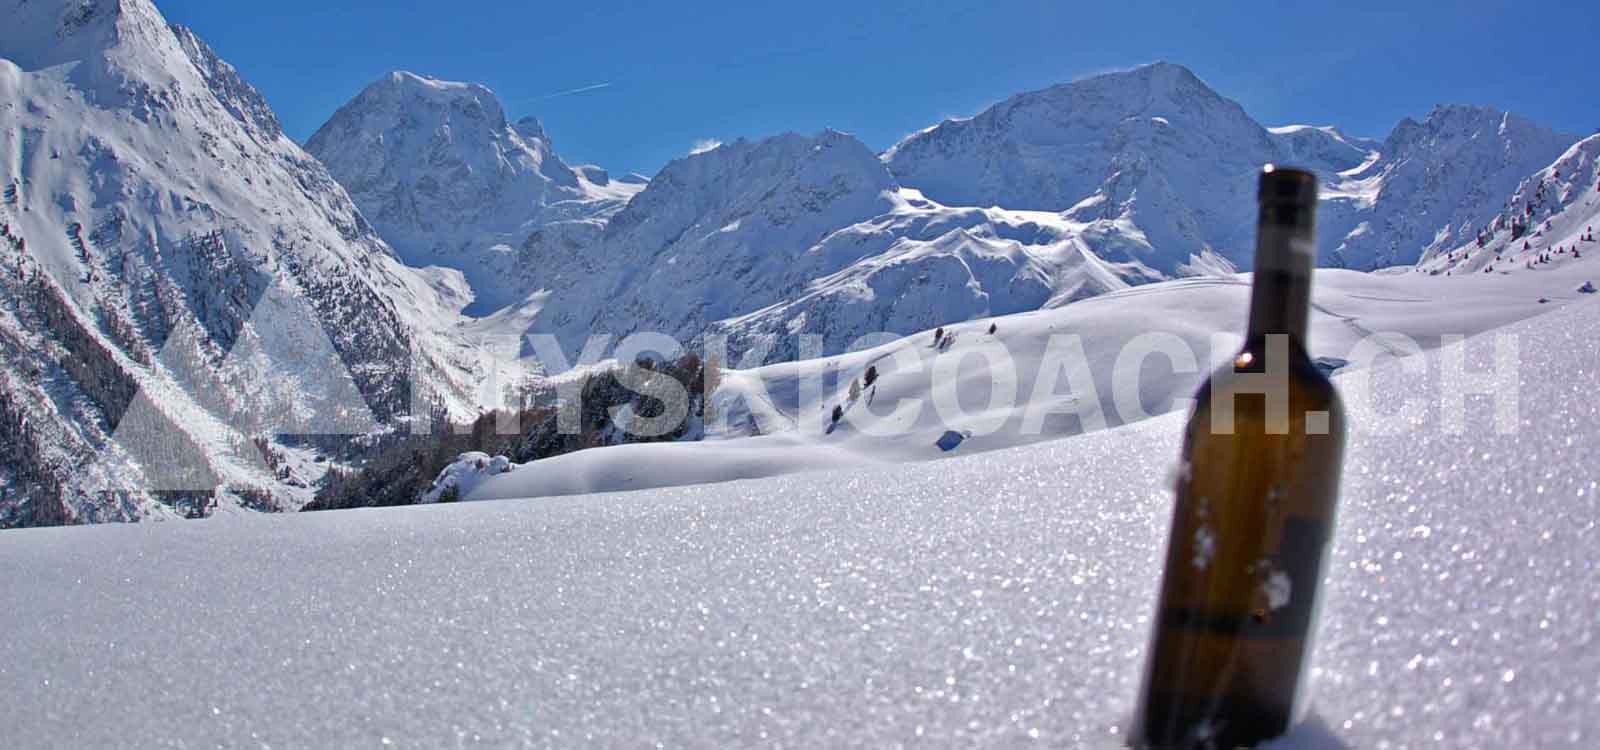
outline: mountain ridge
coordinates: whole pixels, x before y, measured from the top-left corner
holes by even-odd
[[[368,412],[382,432],[436,412],[472,416],[543,373],[526,337],[547,332],[572,353],[593,333],[663,332],[695,347],[725,335],[732,360],[751,352],[787,358],[845,351],[869,334],[907,335],[940,325],[1062,305],[1145,282],[1249,268],[1256,172],[1263,161],[1302,160],[1324,178],[1320,240],[1325,262],[1364,269],[1401,263],[1429,272],[1481,271],[1510,244],[1516,210],[1563,233],[1592,214],[1570,197],[1587,190],[1594,145],[1495,109],[1452,104],[1402,122],[1381,141],[1351,137],[1333,126],[1263,126],[1185,67],[1163,62],[1025,93],[913,134],[881,154],[839,130],[737,141],[674,160],[650,180],[563,161],[536,116],[511,121],[489,88],[396,72],[370,84],[302,148],[287,137],[267,101],[192,30],[168,24],[149,0],[11,0],[0,38],[0,225],[0,383],[0,487],[0,525],[119,520],[214,512],[220,508],[295,510],[325,469],[277,434],[282,424],[360,424]],[[205,480],[193,489],[151,481],[173,455],[201,457],[179,477]],[[317,411],[354,389],[362,403],[319,423]],[[258,317],[260,306],[311,325],[297,328]],[[162,436],[154,453],[118,435]]]
[[[573,350],[590,334],[659,330],[690,342],[714,331],[743,346],[797,353],[783,338],[799,332],[820,332],[833,348],[873,325],[901,334],[943,321],[1052,304],[1151,280],[1248,270],[1253,257],[1254,178],[1262,163],[1300,163],[1325,180],[1320,242],[1326,263],[1367,269],[1422,255],[1436,232],[1427,219],[1457,220],[1447,210],[1431,210],[1417,227],[1401,226],[1412,207],[1430,197],[1402,185],[1409,164],[1437,162],[1446,151],[1426,151],[1428,129],[1455,111],[1488,113],[1488,108],[1441,108],[1421,121],[1405,120],[1384,141],[1348,136],[1335,126],[1263,126],[1184,66],[1159,62],[1017,94],[969,118],[951,118],[912,134],[876,156],[888,173],[869,179],[861,198],[877,208],[810,217],[806,237],[742,232],[738,218],[754,213],[781,225],[795,207],[763,189],[754,203],[701,153],[671,161],[638,192],[593,213],[532,220],[500,240],[503,251],[486,256],[495,280],[517,279],[480,310],[504,305],[526,329],[506,334],[552,333]],[[755,140],[741,139],[706,153],[751,153],[799,136],[782,134]],[[894,274],[920,279],[944,278],[935,294],[949,305],[929,304]],[[1397,247],[1375,248],[1373,225],[1391,224]],[[1552,154],[1540,149],[1499,171],[1517,171]],[[974,270],[999,257],[1009,257],[1000,276]],[[771,180],[800,162],[770,161]],[[1491,170],[1486,165],[1456,179],[1481,182]],[[523,119],[532,137],[545,135],[537,119]],[[837,174],[873,172],[858,161]],[[1560,136],[1530,139],[1560,146]],[[775,251],[743,257],[757,246]],[[826,129],[818,137],[845,137]],[[585,274],[609,280],[575,280]]]

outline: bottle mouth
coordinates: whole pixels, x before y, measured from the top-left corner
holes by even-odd
[[[1314,174],[1307,170],[1270,164],[1266,164],[1262,169],[1259,177],[1258,200],[1264,204],[1273,203],[1316,204],[1318,191],[1317,180]]]
[[[1303,169],[1266,164],[1261,171],[1258,186],[1258,200],[1260,207],[1260,220],[1262,224],[1309,227],[1313,224],[1318,195],[1317,179],[1313,173]]]

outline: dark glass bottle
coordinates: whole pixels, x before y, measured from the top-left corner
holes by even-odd
[[[1316,179],[1309,172],[1268,166],[1260,176],[1260,213],[1249,326],[1243,350],[1202,385],[1186,433],[1166,561],[1142,693],[1130,735],[1132,747],[1167,750],[1249,747],[1287,732],[1303,705],[1319,599],[1318,592],[1334,526],[1344,444],[1344,412],[1335,388],[1307,356],[1305,342],[1315,250]]]

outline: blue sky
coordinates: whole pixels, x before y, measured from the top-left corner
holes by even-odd
[[[1600,128],[1600,17],[1591,3],[1397,2],[1234,3],[1211,6],[1132,0],[1086,3],[924,1],[916,3],[819,0],[779,3],[543,3],[415,2],[402,9],[371,0],[281,0],[271,3],[156,0],[169,20],[191,26],[265,94],[293,137],[302,141],[363,86],[394,68],[489,85],[500,95],[510,116],[538,115],[566,161],[651,173],[701,140],[758,137],[788,130],[813,132],[827,126],[853,133],[878,150],[944,117],[970,115],[1008,95],[1160,58],[1185,65],[1265,124],[1337,124],[1354,134],[1381,137],[1403,116],[1421,117],[1437,102],[1485,104],[1520,112],[1559,129],[1586,135]]]

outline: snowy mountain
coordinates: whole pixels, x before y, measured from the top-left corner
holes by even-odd
[[[889,210],[894,183],[869,149],[849,135],[830,131],[813,136],[786,134],[755,142],[743,140],[688,155],[668,164],[599,232],[579,238],[570,222],[535,231],[523,251],[540,260],[533,284],[541,313],[528,330],[558,335],[564,346],[576,350],[591,333],[664,332],[688,340],[699,336],[712,321],[776,302],[791,290],[790,271],[795,259],[828,233]]]
[[[748,351],[773,359],[847,352],[866,334],[911,335],[937,326],[1052,308],[1148,282],[1249,267],[1255,173],[1263,161],[1301,161],[1325,176],[1322,242],[1326,262],[1362,268],[1424,258],[1423,270],[1455,273],[1447,264],[1489,264],[1477,247],[1503,249],[1524,233],[1569,235],[1592,214],[1576,201],[1593,144],[1562,154],[1575,139],[1493,110],[1451,106],[1400,126],[1380,144],[1327,127],[1264,128],[1181,66],[1159,63],[1015,96],[970,119],[941,122],[879,155],[851,136],[833,131],[735,142],[679,158],[650,180],[562,162],[537,119],[510,121],[489,89],[396,72],[374,83],[332,117],[304,151],[285,136],[265,100],[189,30],[170,26],[147,0],[11,1],[0,38],[0,179],[4,180],[0,313],[1,522],[131,519],[231,504],[270,509],[299,507],[325,468],[274,435],[381,430],[423,406],[470,416],[541,372],[525,334],[550,332],[574,356],[590,335],[658,331],[692,344],[726,334],[735,363]]]
[[[1525,175],[1548,163],[1570,139],[1513,116],[1475,108],[1442,108],[1419,124],[1406,121],[1383,143],[1346,135],[1335,127],[1288,126],[1267,130],[1180,65],[1158,63],[1014,97],[970,119],[949,121],[911,136],[880,156],[891,175],[871,183],[888,197],[886,210],[867,218],[862,211],[815,215],[806,229],[820,240],[801,251],[805,235],[742,234],[745,212],[759,212],[777,193],[732,211],[719,208],[731,182],[716,169],[674,169],[624,211],[598,244],[583,250],[585,266],[623,265],[631,285],[606,285],[615,304],[590,316],[578,311],[562,338],[571,349],[587,331],[662,330],[688,340],[707,330],[730,335],[735,351],[767,349],[780,358],[797,356],[796,333],[819,334],[826,352],[844,351],[859,336],[876,332],[905,334],[945,323],[1049,307],[1152,280],[1249,268],[1253,249],[1255,176],[1262,162],[1299,162],[1321,173],[1325,182],[1321,232],[1326,263],[1364,268],[1420,257],[1466,215],[1486,221],[1498,203],[1480,197],[1510,175]],[[691,214],[668,203],[692,192],[694,205],[718,206],[695,223],[649,218],[656,213]],[[869,174],[859,155],[853,164],[813,164],[812,173]],[[768,263],[729,259],[743,248],[765,253],[774,244],[789,246]],[[664,300],[659,289],[691,290],[680,300]],[[650,237],[630,230],[635,224],[665,227]],[[546,309],[572,313],[574,304],[546,301]],[[711,155],[695,155],[683,163],[703,166]],[[1372,245],[1382,235],[1392,248]]]
[[[1319,219],[1319,239],[1325,263],[1363,269],[1415,263],[1419,258],[1475,238],[1476,230],[1502,210],[1505,197],[1527,176],[1546,167],[1578,140],[1576,136],[1556,133],[1523,117],[1483,107],[1439,106],[1419,122],[1407,118],[1397,125],[1379,148],[1380,157],[1333,180],[1325,187],[1323,211]]]
[[[904,139],[882,156],[900,181],[945,204],[1061,212],[1072,220],[1094,224],[1096,253],[1109,260],[1140,262],[1162,274],[1175,275],[1189,268],[1217,268],[1219,259],[1238,267],[1248,267],[1253,246],[1254,178],[1262,164],[1280,160],[1272,136],[1235,102],[1218,95],[1184,66],[1158,63],[1014,96],[969,119],[949,120]]]
[[[613,180],[599,167],[571,168],[560,159],[538,119],[530,116],[511,124],[494,92],[481,85],[437,80],[397,71],[373,83],[334,114],[308,141],[305,148],[325,164],[381,235],[410,266],[438,265],[462,271],[476,296],[472,311],[486,314],[526,297],[524,268],[538,261],[514,253],[536,227],[554,221],[606,216],[616,210],[642,186],[634,180]]]
[[[1554,162],[1523,180],[1505,201],[1501,210],[1478,226],[1463,225],[1460,235],[1443,238],[1431,247],[1417,268],[1431,274],[1459,275],[1467,273],[1515,273],[1521,271],[1551,271],[1568,266],[1590,254],[1600,255],[1594,228],[1600,221],[1600,135],[1593,135],[1571,146]],[[1452,240],[1460,245],[1445,244]]]
[[[1218,259],[1240,269],[1250,266],[1254,173],[1265,162],[1297,164],[1319,171],[1325,182],[1320,234],[1323,263],[1363,269],[1414,262],[1430,249],[1459,243],[1463,226],[1492,217],[1516,182],[1553,161],[1577,137],[1556,133],[1519,116],[1481,107],[1439,106],[1421,122],[1404,119],[1382,143],[1345,135],[1336,128],[1295,125],[1267,130],[1180,65],[1157,63],[1015,96],[969,119],[949,120],[909,137],[882,155],[900,182],[944,203],[1062,212],[1068,219],[1094,223],[1100,234],[1090,249],[1107,260],[1136,260],[1167,276],[1219,269]]]
[[[1138,260],[1105,261],[1088,248],[1088,238],[1124,238],[1113,223],[1074,220],[1045,213],[950,208],[900,186],[882,161],[854,137],[829,130],[811,137],[792,134],[727,144],[675,160],[648,182],[609,178],[598,168],[568,168],[533,119],[511,125],[488,88],[397,73],[375,83],[336,114],[308,143],[407,262],[462,270],[472,301],[465,311],[485,319],[475,328],[488,337],[510,343],[526,333],[554,333],[568,351],[577,352],[591,334],[660,331],[690,342],[712,332],[730,335],[735,351],[771,346],[771,356],[795,356],[797,333],[822,334],[828,351],[840,351],[859,334],[884,331],[908,333],[942,322],[1039,308],[1161,277]]]
[[[5,0],[0,38],[0,213],[5,251],[0,260],[0,487],[0,523],[125,520],[238,504],[260,509],[298,508],[320,468],[290,469],[291,457],[271,436],[286,433],[364,432],[409,413],[414,401],[467,409],[473,362],[458,363],[447,275],[414,271],[396,259],[325,169],[285,136],[265,100],[189,30],[169,25],[147,0]]]
[[[825,352],[843,351],[856,337],[869,333],[909,333],[948,321],[1028,310],[1122,287],[1145,271],[1134,264],[1111,264],[1094,257],[1075,236],[1084,228],[1054,215],[945,207],[898,186],[881,161],[854,136],[826,130],[814,136],[787,134],[753,142],[742,140],[672,161],[598,233],[580,237],[569,221],[536,230],[523,253],[538,260],[534,295],[524,310],[535,311],[528,332],[555,334],[567,351],[577,351],[592,333],[664,332],[688,343],[716,333],[728,336],[734,356],[754,350],[784,359],[799,356],[798,335],[821,335]]]
[[[552,333],[573,353],[594,333],[663,332],[685,341],[725,333],[737,353],[756,349],[781,358],[800,355],[797,334],[818,334],[834,353],[868,332],[909,333],[944,323],[1049,307],[1151,280],[1248,268],[1252,259],[1255,175],[1264,162],[1293,162],[1315,168],[1326,181],[1321,243],[1327,263],[1362,268],[1420,255],[1442,230],[1435,224],[1482,212],[1471,197],[1507,174],[1525,175],[1558,155],[1562,139],[1509,114],[1495,132],[1474,131],[1494,113],[1460,123],[1441,110],[1421,124],[1405,122],[1382,144],[1323,126],[1264,128],[1182,66],[1160,62],[1013,97],[970,119],[948,121],[908,137],[873,161],[862,144],[841,132],[742,141],[677,159],[645,187],[563,164],[535,120],[510,125],[489,89],[396,73],[377,82],[340,110],[310,143],[379,229],[414,264],[437,264],[464,271],[483,335],[510,343],[526,333]],[[1393,248],[1371,246],[1382,235]]]
[[[578,352],[590,335],[658,331],[692,342],[708,334],[728,334],[734,353],[760,348],[776,358],[797,356],[797,334],[821,334],[827,351],[839,351],[868,332],[910,333],[942,322],[1023,311],[1162,277],[1138,260],[1104,261],[1088,245],[1108,246],[1125,238],[1113,222],[1078,221],[1044,212],[952,208],[899,185],[884,162],[854,137],[834,131],[739,141],[676,159],[647,183],[609,179],[597,168],[568,169],[534,120],[508,125],[498,100],[483,86],[436,81],[398,72],[375,83],[336,114],[308,143],[407,262],[461,269],[473,299],[465,311],[485,318],[477,328],[487,337],[510,343],[527,333],[555,333],[566,352]]]
[[[1279,150],[1281,160],[1285,163],[1311,169],[1322,175],[1336,174],[1360,167],[1377,157],[1382,144],[1370,139],[1348,136],[1332,126],[1289,125],[1269,128],[1269,134]]]

